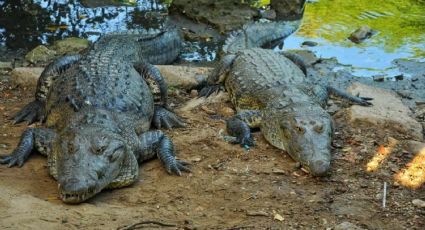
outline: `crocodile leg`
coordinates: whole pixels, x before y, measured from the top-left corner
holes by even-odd
[[[200,91],[199,96],[202,97],[204,96],[207,97],[214,93],[219,91],[221,87],[220,84],[224,82],[226,74],[230,69],[234,60],[235,60],[236,56],[237,55],[226,55],[221,59],[208,77],[207,82],[207,86],[206,86]]]
[[[331,86],[327,86],[327,90],[328,94],[344,99],[354,104],[356,104],[364,106],[371,106],[372,104],[372,103],[368,101],[373,100],[373,98],[364,97],[354,96],[346,92],[339,89],[335,88]]]
[[[166,136],[163,132],[159,130],[149,131],[144,133],[139,136],[140,140],[140,146],[139,161],[147,160],[153,158],[156,154],[166,169],[167,172],[171,174],[173,173],[181,176],[182,171],[190,172],[187,162],[176,160],[175,156],[174,147],[172,142],[170,138]]]
[[[155,106],[153,121],[152,121],[154,126],[159,129],[162,127],[167,128],[165,129],[170,129],[174,127],[185,127],[185,123],[175,114],[167,109],[160,106]]]
[[[56,134],[52,130],[43,128],[27,128],[23,133],[20,141],[16,149],[9,155],[4,156],[0,157],[0,164],[8,164],[8,167],[12,167],[16,165],[20,168],[28,158],[34,148],[40,153],[47,156],[51,150],[51,145],[53,141],[56,137]]]
[[[163,77],[157,68],[153,65],[146,62],[139,62],[134,65],[135,69],[138,71],[140,75],[144,77],[148,84],[151,88],[152,91],[155,84],[159,89],[160,97],[160,104],[166,108],[168,107],[167,101],[168,99],[167,83],[165,81]]]
[[[261,114],[259,110],[246,110],[241,112],[229,119],[226,123],[227,130],[230,135],[236,137],[236,141],[233,143],[239,144],[242,146],[251,146],[256,145],[252,137],[250,128],[259,128],[261,121]]]
[[[45,107],[46,99],[49,93],[50,87],[56,78],[78,61],[82,57],[79,55],[71,55],[62,57],[51,63],[45,68],[40,77],[37,84],[36,92],[35,96],[35,100],[28,104],[13,117],[13,123],[16,124],[21,122],[26,121],[31,124],[37,121],[43,121],[45,114]]]

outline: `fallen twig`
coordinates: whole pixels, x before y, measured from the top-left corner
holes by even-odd
[[[384,182],[383,195],[382,206],[385,210],[386,206],[386,202],[387,188],[387,182]]]
[[[145,227],[142,225],[153,224],[158,225],[162,227],[174,227],[178,226],[175,224],[163,223],[158,221],[146,220],[148,221],[143,221],[132,224],[128,226],[120,227],[116,230],[130,230],[142,228]]]

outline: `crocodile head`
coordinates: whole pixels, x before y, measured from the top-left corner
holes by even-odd
[[[280,114],[282,115],[275,114],[269,121],[265,121],[266,127],[262,127],[262,131],[268,141],[278,148],[286,150],[291,157],[298,162],[314,176],[324,176],[330,168],[331,154],[330,148],[332,137],[332,119],[325,111],[315,114],[306,111],[303,113],[297,113],[296,115]]]
[[[94,196],[113,182],[120,174],[124,170],[126,160],[130,157],[129,150],[126,144],[119,135],[100,127],[87,125],[76,128],[67,129],[63,132],[53,146],[53,156],[56,157],[56,165],[59,193],[62,200],[67,203],[80,203]]]

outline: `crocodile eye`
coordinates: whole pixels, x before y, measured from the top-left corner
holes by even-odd
[[[322,133],[323,131],[323,125],[321,124],[314,126],[314,131],[318,133]]]
[[[299,126],[295,126],[295,129],[297,132],[302,134],[305,133],[305,129],[303,127]]]
[[[92,148],[92,152],[97,155],[100,155],[105,151],[106,147],[107,146],[97,146]]]
[[[78,150],[78,146],[77,146],[72,142],[68,142],[67,147],[67,152],[72,154],[73,153],[77,152]]]

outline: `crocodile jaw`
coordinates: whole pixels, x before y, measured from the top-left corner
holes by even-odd
[[[88,190],[76,191],[67,191],[63,190],[63,187],[59,184],[58,186],[59,190],[59,194],[60,198],[64,203],[75,204],[80,203],[92,197],[101,191],[101,189],[91,188],[86,189]]]

